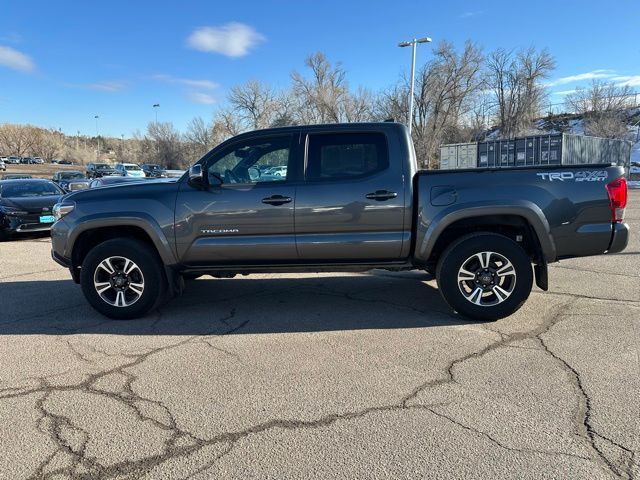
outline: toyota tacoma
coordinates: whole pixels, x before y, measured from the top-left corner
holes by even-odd
[[[206,274],[218,277],[267,272],[364,271],[372,269],[402,270],[421,269],[435,274],[440,292],[452,309],[472,319],[495,320],[512,314],[528,299],[534,281],[543,290],[548,289],[547,264],[566,258],[619,252],[628,245],[629,227],[622,221],[628,195],[623,167],[604,164],[591,165],[436,171],[419,170],[408,130],[398,123],[368,123],[285,127],[246,133],[227,140],[202,157],[178,181],[117,186],[87,190],[67,195],[54,209],[57,220],[52,229],[52,257],[69,270],[91,306],[110,318],[127,319],[143,316],[166,299],[181,292],[186,280]]]

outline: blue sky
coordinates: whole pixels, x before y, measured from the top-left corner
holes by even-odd
[[[245,1],[234,2],[198,1],[165,2],[137,1],[80,2],[60,1],[12,2],[1,0],[0,5],[0,122],[25,123],[61,129],[67,133],[96,134],[94,115],[99,115],[100,134],[129,137],[135,130],[144,131],[148,122],[154,119],[153,103],[160,103],[157,120],[173,122],[180,130],[196,115],[209,120],[231,86],[255,78],[279,87],[288,86],[291,70],[304,70],[304,57],[316,51],[324,51],[331,61],[342,61],[352,87],[360,85],[375,90],[392,85],[409,66],[410,50],[397,48],[398,41],[428,35],[436,41],[445,39],[460,47],[469,38],[488,51],[495,48],[547,47],[558,62],[552,80],[552,92],[566,92],[597,77],[628,84],[640,91],[640,3],[636,0],[616,0],[605,2],[586,0],[492,1],[333,1]],[[429,58],[431,46],[420,45],[418,55],[419,64]],[[553,99],[561,102],[562,94],[554,94]]]

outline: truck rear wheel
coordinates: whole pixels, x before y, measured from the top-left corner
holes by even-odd
[[[125,238],[116,238],[99,244],[89,251],[82,264],[80,282],[85,297],[92,307],[102,314],[110,318],[123,320],[138,318],[146,314],[158,305],[166,287],[166,281],[162,266],[158,258],[148,245],[135,239]]]
[[[533,277],[531,262],[525,251],[514,241],[502,235],[490,233],[479,233],[465,236],[459,239],[446,250],[441,257],[437,267],[436,276],[439,289],[446,302],[457,312],[473,319],[492,321],[509,316],[519,309],[527,299],[532,289]]]

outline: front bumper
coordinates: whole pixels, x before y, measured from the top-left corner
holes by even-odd
[[[11,234],[38,232],[50,231],[53,223],[41,223],[39,220],[40,215],[36,215],[30,214],[31,215],[17,216],[5,216],[3,221],[0,221],[0,228],[3,228],[7,232]]]
[[[623,251],[627,247],[629,240],[629,236],[630,230],[628,224],[624,223],[615,223],[613,227],[613,231],[610,246],[607,253],[617,253]]]
[[[51,256],[54,261],[60,265],[66,268],[70,268],[71,266],[71,260],[61,255],[54,250],[52,248],[51,252]]]

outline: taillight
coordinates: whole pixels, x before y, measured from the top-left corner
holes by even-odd
[[[620,178],[607,184],[606,186],[608,193],[612,216],[612,222],[622,222],[624,217],[624,212],[627,202],[627,182],[625,178]]]

